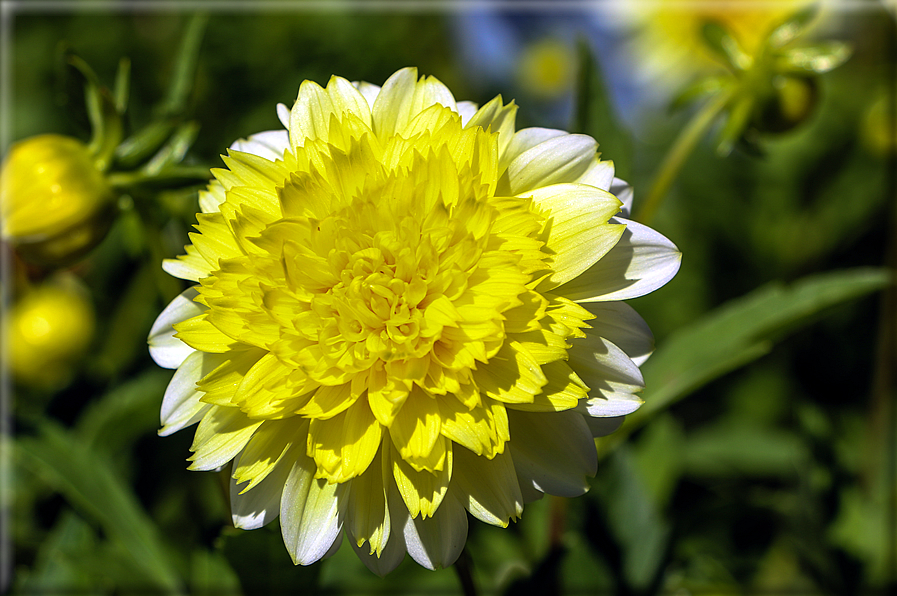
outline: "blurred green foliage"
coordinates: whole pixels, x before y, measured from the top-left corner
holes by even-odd
[[[884,96],[894,112],[895,16],[871,5],[836,17],[835,30],[855,51],[847,64],[818,78],[818,107],[793,131],[751,139],[755,150],[721,157],[708,137],[685,160],[652,225],[678,244],[684,255],[682,271],[666,288],[633,302],[657,336],[657,353],[644,365],[646,405],[615,434],[599,441],[600,468],[588,496],[570,501],[550,498],[528,505],[522,520],[506,530],[471,523],[466,560],[480,593],[588,594],[882,593],[897,586],[895,551],[895,333],[893,270],[895,263],[895,143],[869,142],[868,113]],[[457,593],[462,589],[453,571],[427,572],[409,559],[383,580],[369,573],[346,544],[330,559],[306,568],[292,566],[276,525],[248,532],[231,528],[223,473],[187,472],[190,432],[157,438],[158,408],[171,371],[159,371],[148,357],[144,340],[155,316],[183,287],[160,270],[160,259],[180,253],[196,210],[195,185],[133,187],[119,201],[119,216],[103,244],[71,270],[89,289],[98,317],[96,338],[71,383],[54,391],[13,383],[11,406],[15,435],[3,437],[2,452],[13,478],[2,487],[10,551],[2,588],[20,594],[116,594]],[[11,141],[48,131],[88,139],[91,132],[82,81],[64,66],[62,44],[82,58],[105,84],[128,76],[131,90],[112,84],[114,101],[128,106],[123,129],[130,140],[114,157],[128,169],[150,158],[202,169],[221,165],[217,157],[234,139],[278,127],[274,104],[291,102],[303,78],[325,83],[332,74],[379,83],[401,66],[412,65],[443,80],[459,98],[480,101],[452,47],[451,13],[357,10],[342,4],[327,10],[286,3],[282,10],[211,11],[204,32],[178,61],[180,42],[196,24],[187,12],[75,10],[49,13],[21,10],[11,23]],[[573,129],[595,136],[639,194],[647,188],[688,114],[677,113],[647,141],[617,118],[595,56],[584,42]],[[3,282],[10,297],[50,274],[10,258]]]

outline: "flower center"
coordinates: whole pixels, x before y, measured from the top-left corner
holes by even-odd
[[[263,381],[271,399],[251,399],[248,392],[238,391],[231,402],[253,417],[300,415],[325,418],[349,407],[365,394],[379,420],[386,426],[415,390],[425,398],[462,392],[469,408],[479,401],[470,388],[477,368],[497,355],[507,339],[506,320],[520,307],[537,270],[543,269],[541,243],[531,235],[541,227],[541,216],[530,209],[529,199],[491,196],[496,183],[496,136],[481,129],[463,130],[456,115],[449,112],[440,136],[425,130],[419,138],[393,137],[384,141],[363,136],[342,147],[309,140],[287,159],[290,173],[276,192],[281,209],[265,222],[256,212],[234,212],[233,229],[243,230],[248,254],[228,262],[203,282],[200,291],[209,308],[208,321],[229,337],[270,353],[279,363],[266,359],[271,380]],[[344,164],[337,171],[330,162]]]
[[[356,348],[355,353],[368,352],[364,364],[369,365],[377,358],[386,362],[398,359],[418,358],[430,351],[439,330],[428,324],[424,317],[429,287],[421,262],[422,252],[402,243],[394,231],[383,231],[370,236],[362,236],[362,246],[354,234],[347,234],[342,245],[355,244],[331,251],[330,260],[343,266],[334,272],[339,281],[324,293],[313,297],[313,307],[324,323],[321,337],[339,337]],[[420,239],[422,245],[433,245],[428,236]],[[409,220],[408,228],[416,223]]]

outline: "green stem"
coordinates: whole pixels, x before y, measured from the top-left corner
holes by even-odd
[[[173,184],[181,185],[198,184],[206,182],[212,177],[208,167],[196,166],[171,166],[155,173],[148,173],[142,170],[127,172],[117,172],[106,175],[107,180],[112,187],[121,190],[127,190],[131,187],[139,185],[152,184],[160,185]]]
[[[686,127],[682,130],[671,148],[665,157],[646,199],[634,217],[635,220],[645,224],[649,223],[679,172],[685,161],[705,134],[713,122],[731,100],[732,92],[720,92],[699,111],[693,117]]]
[[[563,537],[566,527],[567,500],[563,497],[551,496],[550,501],[549,534],[549,543],[551,549],[557,549],[562,547],[563,543]]]
[[[456,561],[453,566],[459,578],[464,596],[477,596],[478,592],[474,580],[472,572],[472,560],[466,546]]]

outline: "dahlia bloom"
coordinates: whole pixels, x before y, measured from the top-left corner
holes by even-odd
[[[198,283],[166,307],[149,333],[150,352],[159,365],[177,369],[163,399],[161,436],[197,423],[190,469],[211,471],[231,462],[231,510],[236,527],[255,529],[279,517],[284,541],[295,564],[310,564],[335,551],[344,534],[368,568],[383,575],[397,566],[407,551],[417,563],[432,569],[453,564],[466,541],[469,514],[501,527],[522,515],[524,503],[548,494],[582,495],[597,465],[593,437],[609,433],[642,402],[636,395],[644,384],[638,366],[652,350],[652,337],[644,321],[621,300],[645,294],[666,283],[678,271],[680,256],[674,245],[653,230],[626,219],[632,189],[615,177],[612,162],[599,160],[593,138],[538,127],[515,131],[515,107],[498,97],[482,107],[456,100],[444,85],[407,67],[379,86],[332,77],[326,88],[304,81],[292,109],[277,106],[285,130],[264,132],[234,143],[200,201],[202,211],[185,255],[163,263],[167,273]]]

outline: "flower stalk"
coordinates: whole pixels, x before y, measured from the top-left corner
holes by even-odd
[[[696,113],[681,132],[663,160],[657,174],[644,202],[636,212],[634,218],[644,224],[650,223],[684,164],[699,142],[703,138],[719,115],[723,112],[728,105],[733,94],[733,90],[727,90],[719,93],[706,103],[702,109]]]

